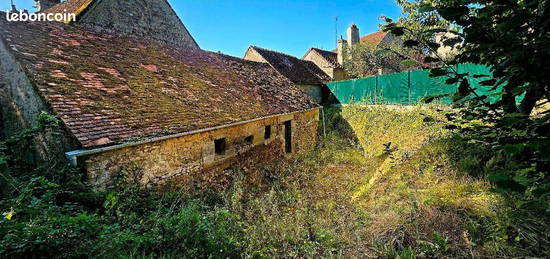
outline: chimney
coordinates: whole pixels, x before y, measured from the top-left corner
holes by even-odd
[[[344,62],[344,52],[346,49],[346,47],[347,41],[342,38],[342,35],[341,37],[338,41],[337,50],[337,60],[339,65],[342,66]]]
[[[40,12],[52,7],[55,5],[59,4],[62,1],[60,0],[35,0],[36,4],[37,11]]]
[[[349,46],[351,47],[354,45],[359,43],[360,41],[359,30],[355,23],[348,28],[347,33],[347,38]]]

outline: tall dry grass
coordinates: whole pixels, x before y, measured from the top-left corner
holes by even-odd
[[[490,192],[491,186],[484,180],[474,178],[456,168],[453,156],[457,143],[444,128],[445,122],[444,110],[437,107],[416,106],[412,107],[356,106],[347,106],[342,109],[325,109],[325,118],[328,132],[317,148],[293,160],[281,161],[261,169],[267,174],[276,176],[271,186],[266,190],[252,190],[244,185],[244,181],[238,181],[224,196],[231,210],[239,215],[246,233],[246,256],[314,257],[318,256],[331,257],[469,257],[502,255],[509,252],[504,245],[497,249],[498,237],[497,221],[503,206],[498,196]],[[481,222],[486,225],[483,229],[478,228]]]

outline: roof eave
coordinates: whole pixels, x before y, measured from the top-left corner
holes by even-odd
[[[75,167],[78,166],[78,158],[82,157],[106,152],[140,145],[150,143],[181,137],[210,131],[229,127],[236,126],[248,123],[280,116],[289,115],[298,113],[305,112],[322,108],[322,106],[317,106],[312,108],[285,113],[271,115],[238,122],[221,125],[213,127],[206,128],[175,134],[152,138],[134,142],[130,142],[121,144],[102,147],[91,149],[84,149],[71,151],[65,153],[70,165]]]

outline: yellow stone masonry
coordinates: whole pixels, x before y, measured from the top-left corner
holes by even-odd
[[[107,187],[118,179],[150,187],[174,183],[179,187],[190,188],[223,188],[231,182],[231,176],[224,170],[236,165],[246,171],[261,164],[285,156],[285,121],[291,121],[292,134],[291,135],[292,151],[289,155],[307,150],[314,146],[317,140],[317,129],[319,122],[319,108],[307,111],[271,117],[242,124],[150,143],[109,151],[91,156],[85,159],[84,164],[91,182],[100,188]],[[215,140],[225,138],[225,149],[223,154],[216,154]],[[265,139],[266,126],[271,126],[271,138]],[[252,143],[249,142],[252,135]]]

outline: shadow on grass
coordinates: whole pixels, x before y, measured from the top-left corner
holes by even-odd
[[[497,215],[491,219],[477,216],[477,221],[481,222],[478,230],[479,238],[491,243],[496,247],[507,250],[508,255],[525,256],[550,256],[550,214],[540,202],[527,196],[529,193],[525,187],[510,179],[505,182],[500,182],[501,185],[507,186],[507,190],[499,188],[494,183],[490,183],[490,191],[501,200]],[[477,180],[488,181],[500,172],[506,172],[514,165],[515,161],[500,162],[494,159],[494,152],[459,135],[454,135],[441,141],[446,141],[444,152],[450,157],[449,164],[455,170],[463,173]],[[477,215],[469,213],[471,219]]]
[[[327,108],[323,108],[321,123],[319,130],[321,136],[329,134],[335,134],[338,138],[349,142],[349,144],[353,147],[362,149],[358,137],[355,132],[353,128],[347,120],[342,116],[342,107],[331,107]]]

